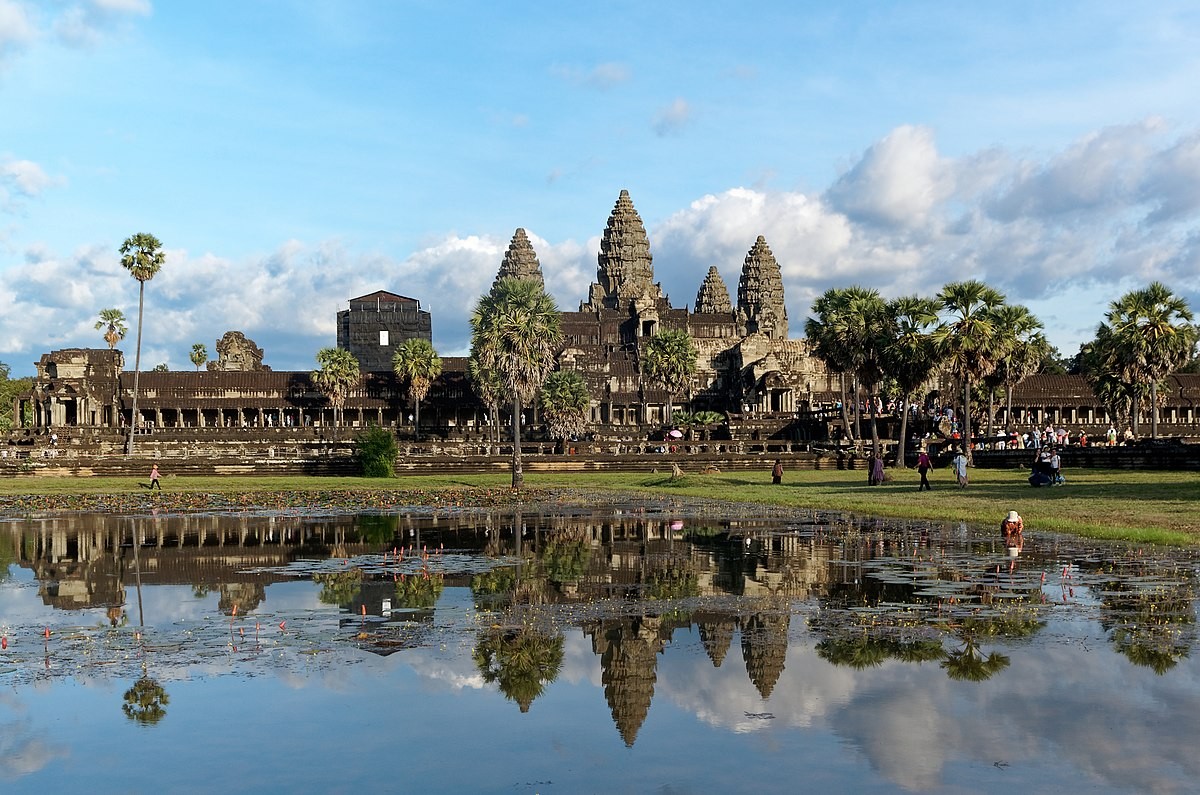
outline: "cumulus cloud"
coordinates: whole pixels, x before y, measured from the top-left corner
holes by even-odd
[[[688,102],[681,98],[677,98],[656,113],[652,126],[655,133],[660,137],[680,133],[691,119],[692,111]]]
[[[41,40],[54,40],[71,47],[94,45],[108,33],[135,18],[149,15],[152,10],[150,0],[85,0],[64,4],[35,3],[30,0],[0,0],[0,69],[15,55]]]
[[[757,236],[763,234],[781,266],[793,336],[799,336],[812,299],[829,288],[861,283],[889,297],[915,293],[931,295],[949,281],[977,277],[1003,290],[1010,301],[1028,305],[1045,322],[1051,342],[1068,354],[1091,336],[1109,300],[1158,278],[1200,309],[1200,130],[1176,132],[1157,120],[1094,131],[1058,151],[1036,154],[994,147],[956,157],[941,154],[930,129],[898,127],[861,154],[825,192],[736,187],[702,196],[648,226],[656,276],[676,306],[691,304],[709,267],[716,266],[734,296],[742,264]],[[308,369],[318,348],[335,344],[335,315],[352,297],[383,288],[417,298],[433,315],[434,343],[443,355],[465,355],[469,348],[468,318],[478,296],[489,288],[513,233],[507,228],[483,235],[439,234],[403,257],[360,251],[340,240],[282,242],[275,250],[254,257],[169,250],[167,265],[147,288],[147,336],[143,360],[185,367],[192,342],[210,344],[227,330],[242,330],[264,348],[268,364],[278,369]],[[120,267],[112,243],[63,254],[42,245],[28,248],[0,285],[0,299],[9,309],[0,320],[0,357],[21,374],[40,353],[58,347],[102,344],[93,327],[99,309],[116,305],[132,318],[138,301],[135,284]],[[596,208],[595,236],[579,241],[534,233],[535,218],[526,223],[550,291],[563,309],[572,310],[588,295],[608,207]],[[36,194],[52,182],[39,169],[7,160],[5,187],[17,198]]]
[[[36,27],[25,5],[19,3],[14,0],[0,0],[0,67],[4,64],[10,56],[22,50],[33,42],[37,34]]]
[[[28,160],[21,160],[8,157],[0,157],[0,209],[11,211],[19,207],[21,199],[38,197],[46,188],[62,183],[62,180],[51,177],[36,163]]]

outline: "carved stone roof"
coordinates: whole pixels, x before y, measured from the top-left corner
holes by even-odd
[[[707,274],[698,292],[695,307],[695,313],[732,313],[733,310],[728,290],[716,267],[711,265]]]
[[[602,306],[613,308],[622,307],[638,299],[649,298],[656,301],[662,298],[661,290],[653,281],[652,258],[644,225],[626,190],[622,190],[611,214],[601,240],[598,258],[597,282],[593,283],[589,298],[592,310]]]
[[[502,278],[515,278],[535,281],[540,285],[544,285],[544,280],[539,261],[525,230],[517,227],[501,264],[493,285],[493,290]]]
[[[229,371],[246,372],[269,371],[270,368],[262,364],[263,350],[239,331],[229,331],[216,342],[217,361],[207,362],[208,371]]]
[[[750,250],[744,262],[738,288],[738,322],[743,334],[761,333],[773,338],[782,339],[787,337],[788,325],[781,270],[764,237],[760,235]]]

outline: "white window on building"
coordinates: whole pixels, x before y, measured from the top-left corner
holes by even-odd
[[[387,346],[389,343],[389,330],[379,330],[379,346]]]

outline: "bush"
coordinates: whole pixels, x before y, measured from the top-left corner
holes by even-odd
[[[378,426],[370,426],[356,437],[355,446],[355,456],[361,467],[363,476],[379,478],[394,477],[394,466],[398,451],[393,433]]]

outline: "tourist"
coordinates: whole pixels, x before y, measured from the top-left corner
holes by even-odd
[[[780,459],[776,458],[771,472],[773,484],[778,485],[782,483],[783,467]]]
[[[925,450],[921,450],[918,457],[918,464],[917,468],[921,478],[919,490],[931,490],[931,486],[927,477],[928,472],[932,465],[928,454]]]
[[[871,485],[882,485],[885,481],[884,461],[881,455],[873,456],[871,476]]]
[[[1023,521],[1019,514],[1014,510],[1010,510],[1005,518],[1001,523],[1000,527],[1006,547],[1020,549],[1023,545]]]
[[[960,488],[965,488],[968,484],[968,474],[967,470],[968,464],[967,458],[963,450],[959,450],[952,460],[952,466],[956,475],[957,481]]]
[[[1110,426],[1106,433],[1106,440],[1109,447],[1116,446],[1118,435],[1114,426],[1111,423]]]
[[[1061,472],[1061,459],[1058,450],[1054,449],[1050,457],[1050,473],[1053,484],[1060,484],[1064,482]]]
[[[161,491],[161,485],[159,481],[160,475],[157,463],[152,466],[152,469],[150,475],[150,482],[149,489],[152,490],[156,488]]]
[[[1124,444],[1126,445],[1130,445],[1134,444],[1135,440],[1135,436],[1130,427],[1127,427],[1124,432],[1123,436]]]

